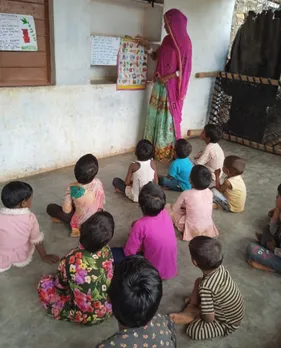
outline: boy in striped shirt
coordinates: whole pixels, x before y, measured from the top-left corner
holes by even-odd
[[[193,239],[189,245],[192,261],[195,266],[200,268],[203,273],[203,277],[196,280],[192,294],[189,300],[189,303],[182,313],[172,314],[170,316],[175,323],[182,324],[189,324],[186,333],[193,339],[198,340],[209,339],[222,336],[226,336],[238,329],[244,316],[244,304],[242,296],[237,286],[232,279],[229,274],[222,265],[223,256],[221,244],[215,239],[204,236],[198,236]]]

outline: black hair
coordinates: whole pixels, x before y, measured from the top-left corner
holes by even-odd
[[[139,141],[136,147],[135,155],[139,161],[146,161],[153,158],[154,154],[154,148],[151,142],[147,140],[144,139]]]
[[[15,182],[11,182],[4,186],[2,190],[1,197],[2,202],[5,207],[11,209],[15,208],[22,202],[27,200],[32,196],[33,192],[33,191],[32,187],[28,184],[24,182],[18,181],[13,181]]]
[[[220,243],[218,240],[205,236],[197,236],[190,241],[189,248],[192,259],[196,262],[198,267],[203,270],[213,270],[219,267],[222,263],[223,259],[222,248]]]
[[[277,189],[278,191],[278,195],[281,196],[281,184],[280,184]]]
[[[175,146],[175,150],[177,157],[183,159],[181,158],[186,158],[191,154],[192,150],[192,146],[187,140],[183,139],[178,139],[176,142]]]
[[[203,190],[209,187],[211,183],[212,179],[212,176],[210,171],[209,170],[209,169],[202,165],[195,165],[192,169],[190,176],[190,179],[194,188],[198,190]]]
[[[99,166],[97,158],[93,155],[92,154],[88,154],[83,156],[77,161],[77,162],[74,169],[74,173],[77,181],[81,184],[87,184],[91,183],[97,174],[99,169]]]
[[[227,156],[224,161],[224,166],[234,175],[242,175],[245,169],[245,161],[239,157],[237,156],[231,155],[233,156]]]
[[[210,139],[210,143],[217,143],[221,140],[223,135],[222,130],[219,126],[212,124],[207,124],[204,128],[205,133],[206,137]]]
[[[113,314],[121,325],[130,328],[135,328],[142,327],[148,324],[157,312],[162,296],[163,291],[162,286],[162,280],[157,270],[153,267],[149,261],[140,256],[136,255],[128,257],[115,266],[114,274],[109,288],[108,293],[112,306]]]
[[[139,204],[144,215],[147,216],[156,216],[164,209],[166,202],[166,196],[164,192],[159,186],[152,182],[150,182],[144,186],[143,187],[140,192],[139,197]]]
[[[115,223],[113,217],[109,212],[101,211],[96,213],[89,218],[81,225],[80,230],[80,242],[84,248],[92,253],[97,252],[107,245],[112,238],[114,234]]]

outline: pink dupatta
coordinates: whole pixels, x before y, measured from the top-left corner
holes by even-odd
[[[184,99],[186,95],[192,67],[192,44],[189,36],[187,33],[187,18],[182,12],[176,9],[172,9],[164,14],[165,23],[168,34],[164,39],[160,48],[156,71],[156,77],[164,77],[177,71],[179,71],[179,77],[177,78],[170,79],[166,84],[169,106],[174,122],[175,134],[177,139],[181,138],[181,131],[180,127],[182,119],[182,112]]]

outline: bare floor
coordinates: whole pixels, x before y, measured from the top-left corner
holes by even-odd
[[[267,212],[274,204],[277,186],[280,182],[280,172],[281,158],[276,156],[226,142],[221,142],[226,155],[236,154],[246,159],[247,167],[244,177],[248,191],[247,207],[244,213],[236,214],[214,211],[214,220],[220,232],[219,239],[225,248],[224,264],[238,284],[245,298],[246,316],[240,329],[229,337],[202,342],[191,341],[184,333],[184,327],[178,326],[178,335],[179,347],[230,348],[281,348],[281,276],[252,269],[246,262],[245,251],[248,243],[254,240],[254,234],[262,229],[267,220]],[[55,272],[55,267],[42,263],[36,253],[31,264],[23,269],[13,268],[0,275],[0,347],[23,348],[33,348],[46,347],[50,348],[71,347],[94,348],[97,343],[113,334],[117,329],[115,318],[98,326],[87,328],[64,322],[57,322],[46,316],[38,300],[36,288],[38,281],[43,273]],[[53,225],[44,210],[49,202],[61,202],[66,184],[73,181],[73,168],[68,168],[46,174],[26,179],[34,188],[33,210],[38,217],[42,230],[45,234],[45,245],[48,251],[62,256],[70,249],[77,245],[77,241],[68,237],[69,231],[62,225]],[[116,222],[116,232],[110,246],[121,246],[126,240],[131,222],[141,215],[138,205],[115,193],[111,185],[114,176],[124,177],[129,163],[133,159],[133,154],[125,155],[101,160],[99,177],[105,185],[106,197],[106,209],[112,213]],[[164,283],[164,295],[161,305],[160,312],[167,313],[182,310],[185,297],[191,292],[194,280],[200,275],[200,271],[191,264],[187,242],[178,241],[179,251],[178,257],[179,271],[177,278]],[[177,193],[167,192],[167,201],[172,202],[177,198]],[[197,140],[192,141],[194,153],[203,145]],[[164,174],[167,169],[159,164],[158,171]]]

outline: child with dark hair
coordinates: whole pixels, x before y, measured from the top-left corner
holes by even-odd
[[[70,184],[67,188],[62,206],[55,204],[48,205],[47,209],[47,213],[52,217],[54,222],[59,222],[70,223],[72,231],[70,237],[79,237],[81,224],[86,221],[89,217],[97,212],[97,211],[102,210],[105,202],[105,195],[103,185],[101,181],[96,176],[99,170],[99,166],[97,158],[91,154],[87,154],[80,158],[75,165],[74,172],[77,182]]]
[[[225,158],[223,166],[223,171],[226,175],[226,179],[224,181],[222,185],[220,182],[221,170],[219,169],[215,171],[216,179],[216,188],[213,188],[212,190],[214,197],[214,203],[213,208],[217,210],[220,206],[226,211],[235,213],[244,211],[245,204],[247,195],[246,188],[242,175],[245,168],[245,164],[244,160],[236,156],[229,156]]]
[[[232,279],[228,272],[222,265],[223,257],[221,244],[216,240],[205,236],[198,236],[193,239],[189,245],[190,252],[193,264],[202,271],[203,277],[196,280],[193,291],[186,309],[181,313],[175,314],[171,314],[170,317],[175,323],[182,324],[188,324],[186,334],[195,340],[204,340],[229,335],[238,329],[244,316],[244,303],[243,298],[237,286]]]
[[[113,260],[111,250],[107,244],[113,238],[115,224],[112,215],[106,211],[98,212],[90,217],[81,225],[80,242],[80,246],[70,251],[66,256],[61,259],[56,276],[51,275],[47,276],[43,276],[38,285],[38,291],[39,297],[48,314],[57,320],[70,321],[81,324],[88,325],[96,325],[101,323],[112,315],[112,311],[111,306],[107,300],[107,293],[113,274]]]
[[[175,146],[175,160],[171,164],[169,168],[168,177],[159,177],[159,181],[160,185],[165,187],[171,190],[181,192],[185,190],[191,189],[190,179],[190,173],[192,169],[193,165],[188,157],[192,151],[192,146],[187,140],[183,139],[177,139]]]
[[[0,272],[3,272],[7,270],[13,265],[19,267],[23,267],[27,265],[31,262],[34,251],[37,250],[40,256],[43,261],[51,264],[59,262],[59,257],[55,255],[47,254],[45,250],[43,242],[44,236],[40,229],[36,216],[31,212],[31,208],[33,191],[32,187],[27,183],[19,181],[13,181],[4,186],[1,195],[1,199],[5,208],[0,208]]]
[[[248,258],[248,263],[253,267],[264,271],[268,271],[281,273],[281,185],[279,185],[277,189],[277,194],[275,204],[275,208],[270,213],[270,220],[269,224],[265,229],[263,233],[257,233],[256,236],[259,243],[250,243],[247,250]]]
[[[115,191],[121,193],[125,194],[129,199],[135,202],[138,202],[139,193],[143,186],[147,184],[148,182],[153,181],[158,185],[158,177],[157,173],[156,164],[153,159],[154,153],[154,148],[151,142],[147,140],[142,140],[138,142],[135,153],[137,160],[131,163],[129,167],[127,175],[125,181],[119,178],[114,178],[112,185],[115,187]]]
[[[204,141],[206,145],[205,149],[194,157],[194,164],[206,166],[210,171],[212,175],[212,180],[215,181],[216,179],[215,174],[215,170],[222,169],[223,165],[224,157],[224,153],[222,149],[218,143],[222,138],[223,134],[221,128],[213,124],[207,124],[204,129],[200,137],[200,139]]]
[[[108,293],[114,315],[118,321],[120,331],[96,347],[98,348],[121,347],[167,347],[176,348],[177,344],[174,325],[167,315],[156,314],[161,300],[163,291],[162,286],[162,281],[157,270],[146,260],[140,256],[132,256],[127,258],[115,267],[114,275]]]
[[[112,251],[115,263],[118,263],[127,256],[134,255],[141,251],[146,259],[150,261],[154,267],[158,270],[162,279],[171,279],[177,275],[177,243],[172,221],[165,209],[166,199],[165,193],[163,191],[159,186],[151,182],[143,187],[139,195],[139,204],[143,213],[143,217],[133,223],[128,240],[124,248],[113,248]]]
[[[204,165],[197,165],[192,168],[190,178],[190,182],[193,189],[184,191],[173,205],[167,203],[166,208],[172,219],[176,228],[183,234],[183,241],[189,241],[193,238],[199,235],[205,235],[210,237],[214,237],[218,235],[218,232],[212,218],[212,211],[213,195],[210,189],[208,188],[212,179],[210,171]]]

